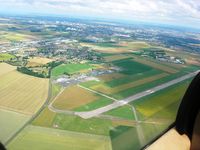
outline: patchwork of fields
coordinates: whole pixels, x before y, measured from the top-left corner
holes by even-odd
[[[31,115],[37,112],[42,105],[43,105],[47,98],[48,94],[48,86],[49,82],[47,79],[43,79],[37,78],[22,74],[14,70],[8,73],[6,73],[0,76],[0,84],[1,82],[0,91],[0,108],[14,111],[22,113]]]
[[[95,44],[81,43],[85,46],[91,47],[97,51],[106,52],[103,63],[98,65],[105,69],[111,67],[114,71],[113,73],[100,75],[91,80],[67,87],[63,87],[57,83],[52,86],[51,100],[24,129],[18,134],[15,137],[6,147],[10,150],[44,150],[42,149],[52,150],[56,149],[61,150],[67,149],[74,150],[91,150],[95,148],[96,150],[127,149],[140,148],[151,140],[165,129],[174,121],[180,101],[190,82],[190,80],[185,81],[130,103],[106,112],[96,117],[88,119],[84,119],[74,114],[76,112],[85,112],[104,107],[114,102],[128,97],[140,92],[177,78],[190,72],[197,70],[197,66],[175,65],[168,63],[159,63],[154,60],[139,57],[129,52],[135,51],[141,48],[150,48],[149,44],[145,42],[121,42],[117,44],[111,43],[103,43]],[[1,63],[0,68],[6,68],[0,71],[0,119],[5,121],[0,123],[1,129],[0,141],[5,142],[23,126],[42,106],[48,97],[49,83],[48,79],[37,78],[22,74],[16,71],[16,67]],[[52,80],[61,75],[70,75],[84,73],[96,68],[98,66],[88,63],[82,64],[63,64],[52,69]],[[32,67],[45,64],[53,60],[48,59],[34,58],[29,60],[28,66]],[[125,141],[122,139],[129,139]]]
[[[77,116],[71,115],[66,113],[52,112],[46,108],[40,115],[40,116],[33,121],[33,125],[76,132],[99,135],[110,136],[112,141],[112,147],[116,149],[120,147],[120,139],[126,138],[131,133],[130,130],[132,130],[134,134],[136,142],[131,140],[127,142],[127,147],[140,147],[156,136],[170,125],[174,121],[181,98],[187,87],[191,80],[189,80],[160,91],[136,101],[118,108],[109,111],[98,117],[86,120]],[[150,88],[177,78],[190,72],[197,70],[196,66],[173,66],[172,64],[164,63],[159,64],[153,61],[127,56],[127,54],[121,54],[119,55],[113,55],[105,56],[106,60],[115,67],[120,68],[119,71],[112,74],[109,74],[98,76],[99,81],[95,80],[83,82],[78,86],[70,87],[64,90],[55,100],[53,104],[54,107],[64,110],[76,111],[81,112],[90,111],[108,105],[114,101],[108,97],[121,99],[145,90]],[[131,129],[129,130],[125,131],[119,127],[128,127]],[[141,123],[137,123],[138,119]],[[103,97],[100,99],[96,97]]]
[[[165,119],[169,119],[168,121],[170,122],[174,120],[178,109],[179,104],[186,90],[189,85],[191,80],[189,80],[178,84],[166,89],[162,90],[151,95],[138,100],[132,103],[131,103],[143,117],[141,118],[142,120],[147,119],[160,119],[164,120]],[[158,107],[153,107],[156,105]]]
[[[175,79],[183,75],[196,70],[198,69],[198,67],[192,66],[174,65],[170,63],[159,63],[153,60],[146,59],[137,57],[131,54],[122,54],[118,55],[114,54],[114,55],[105,56],[105,59],[112,59],[115,61],[110,61],[109,63],[116,67],[120,68],[120,70],[116,73],[112,74],[104,75],[98,77],[100,81],[90,81],[82,83],[80,84],[83,86],[88,88],[99,92],[113,97],[117,99],[122,99],[155,86],[169,81],[173,79]]]
[[[32,116],[34,114],[39,110],[46,100],[46,98],[47,100],[49,80],[37,78],[22,74],[16,71],[16,67],[4,63],[0,63],[0,69],[1,67],[0,74],[0,121],[1,119],[0,126],[1,126],[0,131],[0,141],[4,143],[6,143],[23,125],[27,123],[27,122]]]
[[[32,39],[35,39],[35,37],[30,35],[20,33],[8,32],[1,32],[1,35],[0,40],[3,41],[28,41]]]
[[[46,108],[33,122],[32,124],[36,126],[48,127],[57,129],[73,131],[76,132],[93,134],[100,135],[108,136],[109,134],[110,128],[112,128],[112,121],[107,119],[96,118],[92,118],[87,120],[74,115],[63,114],[55,113]],[[46,118],[52,118],[50,119],[44,119]]]
[[[45,150],[43,149],[50,150],[56,150],[54,149],[63,150],[67,150],[65,149],[74,150],[93,150],[94,148],[97,150],[102,150],[102,149],[106,150],[110,150],[112,149],[109,138],[105,136],[93,135],[80,133],[76,132],[72,132],[55,129],[49,128],[40,127],[32,126],[27,126],[11,143],[7,146],[9,150],[38,150]]]

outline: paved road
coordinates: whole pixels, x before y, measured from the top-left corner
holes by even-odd
[[[146,96],[171,86],[175,84],[179,83],[187,79],[194,77],[200,70],[195,72],[194,72],[183,76],[177,79],[175,79],[166,83],[160,85],[145,91],[139,93],[129,97],[122,100],[116,101],[111,104],[101,108],[96,109],[96,110],[85,112],[75,112],[75,115],[77,115],[85,119],[88,119],[99,115],[111,110],[122,106]]]

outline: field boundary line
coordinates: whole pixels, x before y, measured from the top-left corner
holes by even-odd
[[[96,91],[83,86],[79,84],[78,83],[78,87],[82,88],[91,92],[102,96],[112,100],[114,101],[118,101],[118,100],[105,94],[101,93]]]
[[[6,147],[19,133],[20,135],[20,133],[24,128],[30,124],[31,124],[32,121],[38,116],[39,116],[39,115],[44,109],[48,103],[51,98],[52,94],[52,86],[51,79],[49,79],[49,83],[48,94],[46,100],[39,110],[34,114],[32,116],[20,129],[19,127],[19,130],[15,132],[12,136],[13,137],[10,137],[4,144]]]

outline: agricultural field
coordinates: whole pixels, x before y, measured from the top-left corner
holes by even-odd
[[[107,81],[111,81],[117,79],[117,80],[121,78],[125,77],[127,76],[121,73],[111,73],[113,74],[108,74],[102,75],[98,77],[99,79],[105,82]]]
[[[128,50],[123,48],[124,47],[118,46],[109,47],[111,46],[108,47],[108,46],[97,45],[89,43],[81,43],[81,46],[85,47],[89,47],[96,51],[103,53],[121,53],[128,52]]]
[[[140,73],[139,73],[135,75],[124,75],[124,74],[118,78],[114,78],[114,77],[107,81],[108,80],[103,80],[105,79],[100,76],[100,80],[101,79],[105,82],[108,87],[115,87],[120,86],[124,84],[127,84],[131,82],[137,82],[139,80],[145,79],[147,77],[151,77],[155,76],[159,74],[161,74],[164,72],[157,70],[154,69],[146,72],[144,73],[146,74]],[[112,75],[111,73],[110,75]]]
[[[0,139],[8,150],[109,150],[135,150],[140,149],[165,130],[170,125],[174,122],[181,99],[191,81],[191,78],[184,81],[163,89],[170,81],[175,79],[174,84],[181,77],[200,69],[199,51],[200,35],[192,31],[178,30],[165,27],[152,26],[143,24],[125,25],[117,22],[94,20],[85,20],[69,18],[55,17],[36,17],[38,16],[16,17],[12,16],[5,19],[0,17],[0,46],[1,51],[0,56]],[[145,97],[137,99],[137,95]],[[154,89],[159,89],[160,86],[160,91],[154,91]]]
[[[99,97],[91,92],[88,91],[84,89],[77,86],[72,86],[67,88],[59,95],[58,95],[53,104],[54,107],[58,109],[62,109],[69,110],[76,108],[99,99]]]
[[[47,108],[45,108],[39,115],[32,123],[34,125],[38,125],[44,127],[53,127],[54,125],[54,119],[56,115],[56,113],[51,111]]]
[[[87,133],[91,134],[108,136],[109,134],[110,128],[112,128],[112,121],[110,120],[98,118],[84,119],[74,115],[63,114],[55,113],[49,110],[44,110],[33,122],[32,124],[35,126],[47,127],[52,128],[70,131],[78,132],[83,133]],[[45,116],[50,118],[52,119],[42,119],[46,117]]]
[[[141,42],[135,41],[137,42],[121,42],[113,44],[114,43],[100,43],[96,44],[88,43],[81,43],[81,46],[89,47],[96,51],[104,53],[126,53],[128,52],[137,50],[143,48],[147,48],[151,46],[147,43],[145,42]]]
[[[104,57],[104,59],[106,62],[110,62],[118,60],[127,59],[132,57],[128,55],[117,54],[119,55],[113,55]]]
[[[80,112],[85,111],[89,111],[99,108],[103,107],[112,103],[113,103],[113,100],[109,99],[105,97],[98,97],[100,98],[94,101],[81,106],[74,109],[74,111]]]
[[[113,66],[118,68],[119,70],[118,72],[111,74],[103,75],[98,77],[100,81],[88,81],[80,84],[82,85],[93,90],[109,95],[113,97],[119,93],[127,90],[136,88],[145,84],[160,80],[170,75],[169,74],[169,73],[162,70],[157,69],[157,67],[154,68],[154,66],[150,65],[146,62],[146,64],[137,62],[133,59],[131,58],[126,59],[122,59],[122,61],[119,57],[119,60],[117,60],[110,62]]]
[[[11,32],[4,32],[0,34],[2,35],[1,36],[0,40],[4,40],[5,42],[5,40],[10,42],[11,41],[17,42],[24,41],[28,41],[35,38],[34,36],[24,34]]]
[[[51,100],[52,100],[62,91],[63,87],[62,86],[58,84],[53,84],[52,82],[51,87],[52,85],[51,94]]]
[[[175,79],[187,73],[180,72],[182,73],[175,74],[168,76],[165,77],[154,81],[149,83],[150,84],[145,84],[132,88],[126,89],[128,90],[120,91],[119,93],[115,94],[115,97],[121,99],[125,98],[131,95],[138,93],[142,91],[144,91],[151,88],[167,82],[171,80]]]
[[[1,119],[0,124],[0,140],[3,144],[19,130],[19,128],[20,128],[27,122],[30,117],[31,116],[29,116],[22,114],[11,111],[0,109],[0,121]]]
[[[0,62],[5,61],[11,60],[11,59],[15,58],[15,56],[7,53],[0,53]]]
[[[112,147],[118,150],[126,148],[131,149],[137,147],[138,149],[145,145],[151,141],[153,137],[155,137],[162,133],[166,128],[168,128],[171,123],[175,121],[176,114],[180,103],[180,101],[188,86],[191,80],[188,80],[176,85],[175,85],[171,87],[155,93],[151,95],[135,101],[131,103],[136,109],[136,113],[138,117],[140,122],[139,124],[127,127],[128,126],[119,126],[113,130],[110,131],[110,135],[112,143]],[[122,110],[122,108],[118,108],[105,113],[107,114],[115,116],[119,116],[126,110]],[[123,116],[121,117],[126,118],[131,115],[125,115],[127,116]],[[125,144],[120,142],[122,141],[122,140],[127,143]],[[122,139],[127,139],[126,142]],[[128,112],[128,108],[127,107],[126,112]]]
[[[108,115],[109,115],[117,117],[122,118],[129,120],[135,120],[134,111],[133,113],[133,108],[131,106],[127,105],[120,107],[112,110],[103,114]]]
[[[117,93],[118,93],[127,89],[133,88],[141,85],[146,84],[151,82],[162,78],[167,76],[169,74],[163,73],[161,74],[159,74],[155,76],[148,77],[144,79],[142,79],[135,81],[131,82],[121,85],[114,87],[111,88],[106,85],[107,84],[102,85],[101,83],[101,85],[97,85],[90,87],[94,90],[110,95]]]
[[[112,143],[112,148],[116,150],[129,149],[141,149],[146,145],[152,141],[152,139],[153,139],[160,135],[168,126],[166,126],[163,124],[162,124],[141,123],[136,126],[132,127],[124,126],[119,126],[113,130],[110,131],[110,135]],[[125,139],[127,140],[124,140]]]
[[[140,119],[143,120],[161,119],[162,120],[169,119],[166,121],[170,121],[167,123],[174,121],[179,104],[191,80],[188,80],[183,82],[166,89],[162,90],[151,95],[138,100],[131,103],[135,107],[137,111],[140,115],[141,116]]]
[[[128,105],[111,110],[103,114],[105,115],[109,115],[122,118],[127,119],[135,120],[133,108],[131,108],[131,104],[135,109],[136,114],[140,121],[149,122],[153,121],[153,122],[157,121],[164,124],[168,125],[174,121],[178,107],[183,96],[191,80],[188,80],[183,82],[166,89],[162,90],[151,95],[137,100],[133,102]]]
[[[100,150],[102,149],[106,150],[110,150],[112,149],[109,137],[105,136],[95,135],[86,134],[75,132],[65,131],[56,129],[40,127],[32,126],[30,125],[25,128],[7,147],[10,150],[28,150],[26,149],[33,150],[45,150],[43,149],[54,150],[56,149],[61,150],[67,150],[65,149],[74,150],[92,150],[95,148],[96,150]]]
[[[52,76],[57,77],[55,76],[59,76],[65,74],[73,74],[81,72],[86,72],[91,69],[93,68],[93,66],[89,64],[63,64],[57,67],[52,70]]]
[[[140,144],[140,141],[138,136],[137,129],[134,127],[120,126],[115,129],[117,130],[112,130],[110,131],[110,135],[112,143],[112,147],[114,150],[131,149],[140,149],[142,146],[142,144]],[[124,140],[125,139],[127,140]]]
[[[132,58],[121,59],[122,58],[118,57],[119,59],[114,61],[108,62],[119,69],[119,71],[115,73],[106,75],[98,76],[99,81],[89,81],[82,83],[81,84],[81,85],[93,90],[109,95],[116,98],[117,99],[122,99],[132,95],[150,88],[177,78],[186,74],[190,72],[192,72],[199,69],[199,67],[194,65],[180,65],[176,64],[174,65],[170,63],[159,63],[154,60],[146,59],[134,56],[135,55],[129,54],[122,54],[119,56],[123,55],[131,56]],[[110,56],[116,56],[114,55],[110,55],[105,57],[113,58]]]
[[[42,105],[43,105],[47,98],[48,94],[48,90],[49,80],[47,79],[42,79],[22,74],[14,70],[0,75],[0,85],[1,83],[0,92],[0,108],[3,109],[10,110],[18,112],[25,114],[31,115],[37,112]]]
[[[171,67],[175,65],[168,66],[164,65],[163,65],[157,62],[154,62],[149,60],[136,57],[134,57],[134,61],[138,62],[139,63],[147,65],[159,70],[161,70],[165,72],[173,74],[173,73],[177,73],[179,70],[176,68]],[[179,66],[181,66],[180,64]]]
[[[87,111],[99,108],[107,105],[112,103],[114,101],[102,96],[82,88],[78,86],[71,86],[61,91],[61,93],[54,99],[53,103],[53,107],[57,109],[64,110],[84,111]]]
[[[125,75],[130,75],[131,73],[131,75],[139,73],[143,73],[152,69],[153,69],[153,68],[143,64],[136,62],[133,60],[127,59],[123,59],[125,60],[119,60],[112,62],[113,65],[117,67],[122,68],[122,70],[120,70],[120,73],[127,74]]]
[[[45,65],[48,63],[52,62],[54,60],[51,59],[39,57],[35,57],[28,59],[28,62],[26,66],[29,67],[33,67]]]
[[[1,67],[0,72],[0,77],[2,75],[10,72],[16,70],[16,67],[9,65],[5,63],[0,63],[0,69]]]
[[[119,45],[124,47],[130,51],[136,51],[143,48],[148,48],[152,46],[146,42],[141,41],[137,41],[131,42],[121,41],[123,42],[119,42]]]

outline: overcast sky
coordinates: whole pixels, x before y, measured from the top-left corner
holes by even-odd
[[[132,21],[136,20],[141,21],[162,23],[166,23],[198,27],[200,28],[200,0],[0,0],[0,12],[3,13],[39,14],[49,15],[52,14],[57,15],[72,16],[70,17],[79,16],[83,16],[103,18],[112,19],[123,19]]]

